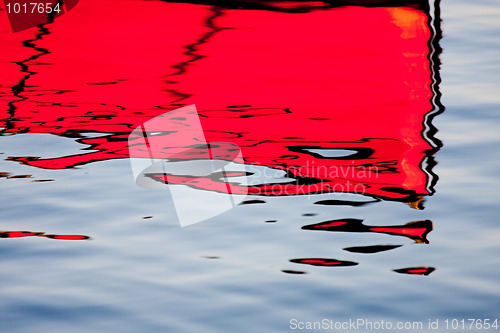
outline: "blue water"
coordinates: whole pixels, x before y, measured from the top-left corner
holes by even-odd
[[[384,201],[357,207],[314,205],[316,201],[341,197],[334,194],[300,197],[265,198],[266,203],[243,205],[209,221],[184,228],[178,226],[171,200],[167,191],[140,189],[131,180],[130,163],[126,159],[99,162],[68,170],[45,170],[14,163],[3,158],[9,156],[59,156],[70,154],[81,147],[74,140],[45,134],[22,134],[0,137],[0,171],[15,175],[31,174],[32,178],[0,178],[0,229],[42,231],[49,233],[90,235],[90,241],[59,241],[38,237],[2,239],[0,243],[0,316],[2,332],[289,332],[291,319],[302,321],[365,319],[374,321],[423,322],[423,331],[428,331],[428,321],[439,319],[440,331],[445,331],[445,319],[500,319],[500,225],[497,214],[500,200],[500,81],[500,4],[496,1],[445,1],[441,3],[442,30],[441,101],[447,109],[433,121],[444,147],[434,156],[438,163],[433,170],[439,176],[434,195],[426,199],[424,211],[414,210],[401,203]],[[347,217],[363,219],[367,225],[398,225],[417,220],[433,220],[434,228],[428,236],[429,244],[417,244],[407,238],[371,233],[308,232],[300,229],[303,225]],[[291,258],[334,258],[356,262],[358,266],[333,268],[293,264]],[[404,245],[393,250],[372,254],[350,253],[342,248],[375,245]],[[394,269],[427,265],[437,269],[428,276],[397,274]],[[285,274],[282,270],[302,271],[307,274]],[[55,179],[45,183],[34,180]]]

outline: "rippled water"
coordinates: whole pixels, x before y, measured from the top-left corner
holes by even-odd
[[[3,6],[0,23],[0,118],[1,248],[3,269],[0,275],[0,315],[4,332],[275,332],[294,331],[290,321],[359,320],[424,323],[419,331],[430,331],[428,322],[439,319],[439,330],[445,330],[445,320],[465,319],[468,332],[468,318],[500,320],[500,232],[496,215],[499,199],[499,105],[500,7],[495,1],[447,1],[429,6],[404,3],[336,6],[335,2],[228,1],[222,6],[154,1],[80,1],[71,11],[47,24],[13,34]],[[145,121],[190,104],[196,104],[207,143],[227,142],[222,150],[238,145],[249,175],[246,201],[221,215],[188,227],[180,228],[171,196],[166,189],[142,189],[134,183],[129,157],[144,158],[145,149],[131,150],[130,133]],[[182,143],[182,147],[198,143],[197,138],[173,131],[160,133],[154,140]],[[219,192],[223,178],[212,176],[189,186]],[[159,157],[186,159],[175,145],[154,152]],[[170,176],[169,183],[192,182]]]

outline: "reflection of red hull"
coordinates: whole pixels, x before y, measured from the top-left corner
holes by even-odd
[[[343,261],[334,259],[322,258],[303,258],[301,259],[294,259],[290,260],[290,262],[302,264],[312,265],[315,266],[332,267],[353,266],[357,265],[357,263],[349,261]]]
[[[426,276],[430,274],[435,271],[435,268],[433,267],[408,267],[410,268],[397,269],[393,271],[403,274],[418,275],[422,275]]]
[[[161,3],[144,3],[149,19],[140,22],[123,20],[130,11],[127,6],[95,9],[96,3],[90,0],[50,26],[51,33],[42,34],[29,43],[49,50],[36,59],[22,63],[28,68],[21,76],[17,64],[6,64],[2,70],[15,78],[14,82],[3,82],[3,93],[8,95],[1,110],[6,133],[49,133],[74,137],[87,131],[109,133],[97,138],[82,138],[79,142],[93,146],[94,152],[51,159],[16,157],[11,159],[33,166],[55,169],[67,168],[95,161],[128,157],[127,134],[146,120],[184,105],[197,104],[207,142],[231,142],[241,147],[245,163],[261,165],[284,170],[299,180],[292,184],[254,186],[248,193],[271,195],[282,195],[339,191],[360,192],[389,199],[409,201],[429,193],[429,175],[425,171],[425,159],[433,148],[425,137],[426,116],[433,110],[429,43],[432,37],[426,12],[408,7],[384,8],[349,7],[294,14],[265,11],[224,10],[200,5]],[[326,158],[308,153],[306,149],[367,149],[372,153],[350,159]],[[16,38],[33,38],[20,32],[6,41],[15,51],[8,61],[26,59],[37,50],[21,47]],[[209,182],[198,186],[208,188],[218,185]],[[94,24],[87,25],[90,11]],[[136,13],[133,20],[140,20],[142,13]],[[12,87],[13,95],[5,86]]]
[[[84,235],[64,235],[46,234],[43,232],[16,231],[15,231],[0,231],[0,238],[16,238],[34,236],[49,238],[53,239],[66,240],[85,240],[89,239],[89,237]]]
[[[433,230],[433,225],[430,220],[426,220],[410,222],[404,225],[376,226],[369,226],[362,223],[364,221],[357,219],[352,219],[349,218],[345,219],[333,220],[310,225],[303,226],[302,229],[307,230],[318,230],[338,232],[369,232],[386,234],[391,235],[407,237],[414,240],[418,243],[429,243],[426,236]]]

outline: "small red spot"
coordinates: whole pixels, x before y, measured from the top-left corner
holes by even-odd
[[[407,235],[421,237],[425,233],[427,229],[425,228],[407,228],[409,227],[401,228],[395,228],[375,227],[374,227],[369,228],[373,231],[387,233],[398,234],[403,235]]]
[[[411,267],[407,268],[393,270],[399,273],[415,275],[422,275],[426,276],[435,271],[435,268],[431,267]]]
[[[88,236],[80,235],[42,235],[45,237],[54,239],[69,240],[82,240],[89,239],[89,237]]]
[[[341,264],[341,262],[335,261],[329,261],[313,259],[305,259],[301,261],[304,263],[311,263],[309,264],[315,263],[323,265],[336,265]]]
[[[15,238],[19,237],[36,236],[37,234],[38,233],[23,231],[14,231],[10,232],[0,232],[0,237],[3,238]]]
[[[323,224],[315,225],[314,228],[322,228],[335,227],[347,224],[347,222],[337,221],[336,222],[332,222]]]

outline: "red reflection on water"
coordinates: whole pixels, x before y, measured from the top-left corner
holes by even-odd
[[[426,276],[430,274],[434,271],[435,271],[435,268],[431,267],[408,267],[410,268],[397,269],[393,271],[404,274],[418,275],[422,275]]]
[[[433,229],[433,223],[429,220],[416,221],[401,225],[379,226],[369,226],[362,223],[363,221],[359,219],[344,219],[329,221],[303,226],[302,229],[307,230],[318,230],[344,232],[372,232],[400,236],[404,236],[416,241],[418,243],[429,243],[427,236]]]
[[[358,265],[357,263],[349,261],[343,261],[334,259],[322,258],[303,258],[301,259],[292,259],[289,261],[295,263],[306,264],[316,266],[353,266]]]
[[[43,232],[16,231],[15,231],[0,231],[0,238],[15,238],[31,236],[35,236],[49,238],[53,239],[68,240],[83,240],[90,239],[90,237],[89,236],[81,235],[64,235],[46,234]]]
[[[38,236],[44,233],[37,233],[25,231],[1,231],[0,234],[0,238],[15,238],[31,236]]]
[[[248,193],[264,195],[290,195],[341,191],[361,193],[392,200],[418,201],[420,197],[431,194],[434,179],[428,159],[437,145],[429,138],[430,114],[435,111],[430,50],[432,37],[427,9],[416,7],[343,7],[296,13],[259,10],[232,10],[203,5],[150,2],[125,2],[116,7],[112,2],[88,0],[47,27],[8,35],[5,21],[0,24],[2,42],[10,52],[1,56],[0,70],[6,74],[0,83],[0,124],[3,135],[19,133],[48,133],[75,138],[91,151],[57,158],[42,158],[35,156],[17,156],[9,159],[28,165],[51,169],[62,169],[97,161],[129,157],[128,134],[148,119],[189,104],[196,104],[199,111],[207,142],[228,142],[241,147],[243,162],[284,170],[296,182],[251,186]],[[191,184],[195,187],[223,191],[228,187],[210,179]],[[344,150],[359,152],[345,157],[330,157],[329,152]],[[84,137],[87,132],[103,133],[98,137]],[[150,157],[138,149],[135,157]],[[175,148],[157,154],[176,154]],[[180,132],[164,132],[174,139]]]
[[[89,239],[89,237],[88,236],[80,235],[43,235],[44,237],[53,239],[68,240],[80,240]]]

